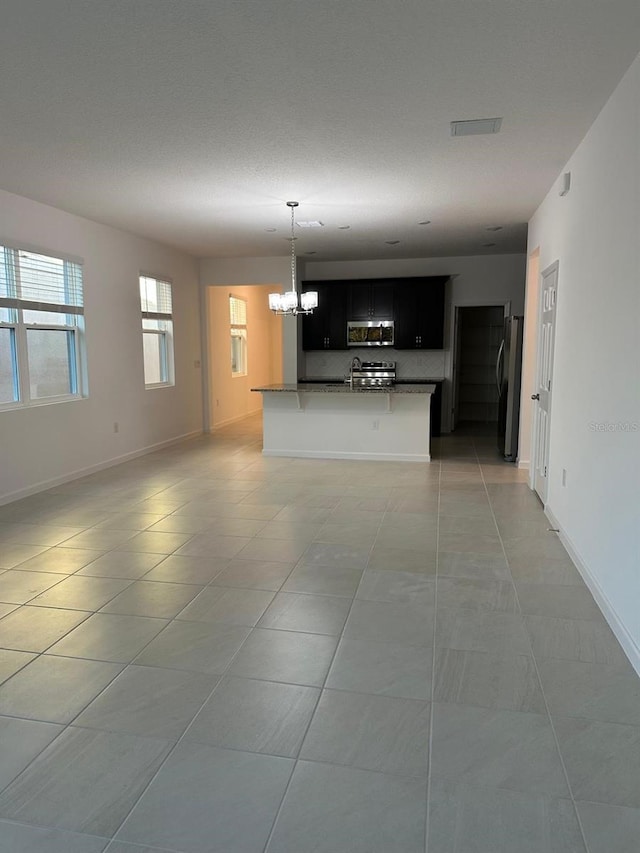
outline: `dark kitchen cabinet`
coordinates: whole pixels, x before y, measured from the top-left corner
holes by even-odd
[[[397,281],[395,288],[395,349],[442,349],[444,341],[444,316],[445,286],[448,276],[405,279]]]
[[[318,306],[311,314],[302,316],[302,344],[304,350],[319,350],[323,349],[342,350],[347,349],[347,290],[344,282],[306,281],[302,283],[302,291],[318,291]]]
[[[430,431],[431,437],[439,437],[441,433],[442,403],[442,393],[443,381],[436,381],[433,383],[436,387],[431,399],[430,422]]]
[[[395,320],[395,349],[442,349],[444,337],[444,305],[446,276],[414,278],[325,281],[306,281],[302,283],[302,291],[317,290],[319,303],[313,314],[303,316],[303,350],[343,350],[347,348],[347,321]]]
[[[349,305],[348,320],[392,320],[394,316],[394,282],[387,280],[363,280],[350,282],[348,301]]]

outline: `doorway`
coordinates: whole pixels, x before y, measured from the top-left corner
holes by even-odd
[[[483,425],[491,430],[498,422],[499,393],[496,378],[496,365],[504,328],[505,304],[500,305],[460,306],[456,308],[453,392],[454,396],[452,428]]]
[[[262,395],[252,392],[253,387],[283,383],[283,345],[282,318],[269,310],[268,295],[280,285],[261,285],[216,285],[205,288],[205,311],[206,371],[207,431],[212,431],[236,422],[262,411]]]

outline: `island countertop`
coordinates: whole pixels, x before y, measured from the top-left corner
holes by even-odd
[[[331,382],[329,383],[304,383],[276,384],[253,388],[250,391],[260,392],[309,393],[369,394],[434,394],[436,385],[431,384],[399,383],[389,386],[352,386],[347,382]]]
[[[395,382],[396,385],[419,384],[430,384],[441,383],[445,380],[443,376],[434,376],[406,377],[396,375]],[[346,379],[346,375],[336,376],[304,376],[298,377],[297,382],[301,384],[331,384],[344,382]]]

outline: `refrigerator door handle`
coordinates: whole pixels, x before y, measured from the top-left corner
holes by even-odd
[[[496,364],[496,384],[498,392],[498,396],[501,397],[501,381],[500,366],[501,360],[504,352],[505,342],[504,338],[501,342],[500,347],[498,353]]]

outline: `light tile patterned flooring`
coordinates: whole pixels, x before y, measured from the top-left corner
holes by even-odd
[[[261,458],[259,420],[232,427],[0,508],[0,853],[153,853],[599,853],[636,853],[640,847],[640,684],[525,482],[523,473],[498,461],[491,438],[446,437],[436,442],[437,458],[429,465]]]

